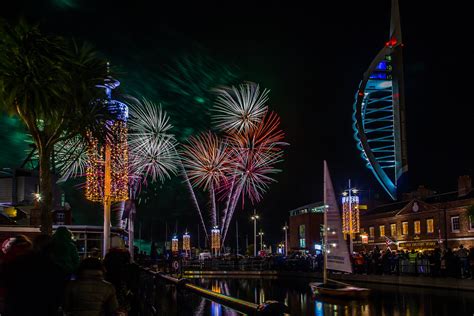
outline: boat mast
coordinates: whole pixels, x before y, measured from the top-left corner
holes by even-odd
[[[327,269],[326,271],[327,263],[327,230],[328,232],[327,223],[327,213],[328,209],[327,192],[327,176],[326,171],[327,173],[326,161],[324,161],[324,182],[323,186],[324,194],[324,204],[323,225],[324,227],[323,232],[323,236],[324,240],[323,247],[323,259],[324,257],[323,264],[323,284],[327,284]]]

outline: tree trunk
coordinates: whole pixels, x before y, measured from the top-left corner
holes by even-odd
[[[40,199],[41,222],[41,232],[44,234],[52,235],[52,221],[53,193],[52,180],[50,168],[51,162],[51,150],[47,149],[42,149],[44,150],[39,150],[39,171],[40,193],[41,201]]]

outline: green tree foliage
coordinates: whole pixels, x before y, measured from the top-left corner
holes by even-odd
[[[93,106],[91,100],[96,100],[100,91],[94,87],[103,81],[107,74],[106,62],[88,45],[79,45],[75,42],[58,36],[49,36],[41,33],[40,28],[21,21],[14,26],[0,20],[0,110],[19,117],[29,132],[38,151],[41,199],[41,231],[47,233],[51,233],[51,211],[53,206],[52,193],[51,160],[54,144],[90,130],[96,133],[102,132],[107,115],[105,109],[96,101]]]

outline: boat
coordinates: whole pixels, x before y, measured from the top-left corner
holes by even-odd
[[[319,296],[348,299],[361,299],[368,298],[370,294],[370,289],[353,286],[349,284],[324,283],[316,282],[312,282],[310,285],[313,295]]]
[[[370,294],[370,289],[355,286],[328,278],[328,270],[334,270],[353,274],[349,251],[342,232],[342,222],[328,167],[326,161],[324,161],[324,202],[325,206],[324,219],[324,246],[323,251],[324,257],[323,278],[323,282],[313,282],[309,284],[314,295],[317,296],[324,296],[338,298],[359,299],[368,297]]]

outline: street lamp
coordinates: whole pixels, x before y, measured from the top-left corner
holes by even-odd
[[[264,234],[262,230],[260,230],[258,234],[260,237],[260,249],[263,250],[263,236]]]
[[[256,214],[256,210],[254,208],[254,213],[251,217],[251,221],[252,219],[254,223],[254,257],[256,257],[256,223],[259,218],[260,217]]]
[[[287,234],[288,228],[289,228],[286,222],[285,223],[285,227],[284,225],[283,229],[285,233],[285,256],[288,256],[288,251]]]

